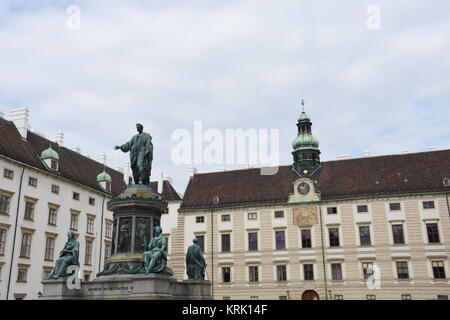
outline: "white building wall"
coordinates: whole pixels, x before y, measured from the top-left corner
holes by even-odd
[[[5,300],[6,296],[11,263],[11,259],[18,200],[19,199],[19,209],[17,223],[17,230],[14,257],[12,264],[9,295],[9,299],[14,299],[15,294],[26,294],[25,299],[36,299],[42,289],[43,267],[53,268],[55,262],[67,239],[67,233],[70,227],[71,210],[79,211],[78,231],[74,232],[79,235],[77,239],[80,243],[80,263],[81,275],[91,272],[91,279],[102,269],[104,262],[104,247],[102,250],[100,262],[100,246],[104,244],[105,236],[105,224],[103,228],[103,236],[100,240],[101,225],[107,219],[112,220],[112,213],[106,209],[106,202],[111,198],[106,195],[103,220],[102,222],[102,205],[105,195],[72,182],[44,172],[27,167],[24,172],[22,183],[22,192],[19,198],[20,178],[23,167],[13,162],[0,158],[0,191],[13,192],[9,211],[9,215],[0,215],[0,227],[9,225],[7,233],[4,255],[0,255],[0,299]],[[22,228],[33,230],[32,237],[30,258],[20,258],[20,254],[22,239]],[[57,234],[55,244],[53,261],[45,261],[46,232]],[[24,219],[25,209],[25,197],[36,198],[33,222]],[[86,236],[94,238],[91,266],[85,265],[85,252]],[[59,205],[57,216],[57,225],[53,226],[48,224],[49,203]],[[28,265],[27,282],[17,282],[19,264]],[[87,234],[87,214],[95,216],[93,234]],[[15,171],[13,180],[3,177],[4,168]],[[37,187],[29,186],[28,182],[30,176],[38,180]],[[52,194],[51,189],[52,184],[59,185],[59,194]],[[73,199],[73,192],[80,193],[79,201]],[[95,198],[95,205],[89,205],[89,198]]]

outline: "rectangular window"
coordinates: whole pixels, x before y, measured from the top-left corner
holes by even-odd
[[[221,236],[222,252],[229,252],[231,251],[230,246],[230,234],[222,234]]]
[[[231,299],[230,296],[223,296],[223,300],[230,300]]]
[[[411,300],[411,295],[409,294],[402,294],[401,296],[401,300]]]
[[[106,185],[106,190],[110,192],[111,190],[111,182],[108,182],[107,180]]]
[[[86,282],[90,281],[90,273],[85,273],[84,276],[84,281]]]
[[[366,281],[370,276],[372,276],[374,271],[373,268],[373,262],[362,262],[363,277]]]
[[[95,198],[91,198],[90,196],[89,200],[89,204],[94,206],[95,204]]]
[[[30,257],[31,245],[31,237],[32,237],[31,233],[23,233],[22,237],[22,241],[21,248],[20,257],[24,258],[28,258]]]
[[[337,207],[328,207],[327,210],[327,214],[337,214]]]
[[[393,239],[394,244],[404,244],[405,242],[404,238],[403,225],[399,224],[400,225],[392,225]]]
[[[51,192],[55,194],[59,194],[59,186],[55,185],[52,185],[51,190]]]
[[[110,243],[106,243],[105,246],[105,260],[109,259],[111,255],[111,249],[112,247]]]
[[[85,255],[85,265],[91,265],[92,263],[92,251],[93,241],[91,240],[86,240]]]
[[[30,201],[26,201],[25,208],[25,214],[24,219],[31,220],[33,220],[34,215],[35,203]]]
[[[94,219],[89,217],[87,219],[87,230],[86,232],[90,234],[93,234],[94,232]]]
[[[248,220],[256,220],[257,218],[257,213],[255,212],[251,213],[248,213]]]
[[[276,247],[276,249],[285,249],[285,232],[283,231],[275,231]]]
[[[448,295],[438,295],[437,298],[439,300],[448,300]]]
[[[250,300],[258,300],[258,296],[252,296],[251,295]]]
[[[302,248],[310,248],[312,247],[311,234],[311,229],[303,229],[302,231],[301,229],[302,244]]]
[[[304,264],[303,266],[304,276],[304,280],[314,280],[314,271],[313,264]]]
[[[80,198],[80,194],[76,192],[73,192],[73,200],[77,200],[77,202]]]
[[[249,266],[249,282],[257,282],[259,281],[258,266]]]
[[[286,265],[278,265],[276,266],[277,274],[277,281],[287,281],[287,269]]]
[[[275,211],[274,213],[274,217],[277,218],[283,218],[284,216],[284,211]]]
[[[339,229],[337,228],[329,228],[329,238],[330,246],[332,247],[336,247],[340,246],[339,235]]]
[[[370,246],[371,244],[370,231],[370,227],[368,226],[360,226],[359,229],[360,238],[360,242],[361,246]]]
[[[360,213],[367,213],[368,211],[368,206],[366,205],[358,205],[357,208],[357,212]]]
[[[258,237],[256,232],[250,232],[252,233],[248,233],[248,241],[249,251],[257,251],[258,249]]]
[[[4,169],[4,177],[9,179],[13,179],[14,173],[13,171],[8,169]]]
[[[342,280],[342,268],[341,263],[332,263],[331,266],[332,276],[332,280],[333,280],[337,281]]]
[[[286,296],[279,296],[279,300],[288,300],[288,297]]]
[[[37,182],[38,182],[36,178],[30,177],[29,178],[29,185],[33,187],[37,187]]]
[[[71,213],[70,228],[72,230],[78,230],[78,222],[79,214],[73,213]]]
[[[428,238],[429,243],[440,243],[438,227],[438,224],[436,223],[427,223],[426,226]]]
[[[45,256],[45,260],[52,261],[53,261],[54,252],[55,242],[55,238],[51,237],[47,237],[46,241]]]
[[[400,203],[390,203],[389,205],[390,211],[396,211],[401,210],[401,206]]]
[[[18,273],[17,283],[18,282],[27,282],[27,273],[28,269],[24,268],[19,268]]]
[[[334,295],[334,300],[343,300],[343,295]]]
[[[376,300],[376,295],[368,295],[366,296],[367,300]]]
[[[4,255],[5,248],[6,244],[6,236],[7,230],[5,229],[0,229],[0,255]]]
[[[423,209],[431,209],[435,208],[435,206],[434,201],[424,201],[423,204]]]
[[[204,221],[204,216],[197,216],[196,219],[196,223],[204,223],[205,219]]]
[[[43,270],[42,279],[43,280],[47,280],[50,276],[52,272],[51,270]]]
[[[444,262],[442,261],[432,261],[432,266],[434,279],[446,279],[444,264]]]
[[[226,283],[230,283],[231,281],[231,272],[230,267],[222,267],[222,282]]]
[[[0,197],[0,213],[5,214],[9,214],[10,204],[10,196],[4,195],[6,194],[1,194]]]
[[[51,159],[51,169],[56,170],[58,170],[58,161],[57,161],[53,159]]]
[[[49,207],[49,211],[48,222],[49,225],[56,225],[57,221],[57,209],[52,207]]]
[[[398,261],[396,262],[398,279],[409,279],[408,265],[406,261]]]
[[[226,222],[230,221],[231,219],[230,220],[230,216],[229,214],[225,214],[221,216],[221,221]]]
[[[204,236],[203,235],[199,235],[195,237],[198,239],[198,244],[200,247],[202,252],[205,252],[204,240]]]
[[[107,221],[106,223],[105,232],[105,236],[108,238],[112,238],[112,222]]]

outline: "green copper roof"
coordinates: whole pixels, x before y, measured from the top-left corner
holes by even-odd
[[[105,181],[112,182],[112,179],[110,175],[104,171],[98,175],[96,179],[98,182]]]
[[[300,116],[299,116],[297,120],[300,122],[303,121],[310,121],[310,119],[308,115],[303,111]]]
[[[42,150],[41,157],[43,159],[52,158],[56,160],[59,160],[59,156],[57,152],[51,148],[51,145],[49,148],[43,151]]]
[[[292,146],[294,150],[307,149],[318,149],[319,147],[319,141],[310,133],[301,133],[295,138],[292,144]]]

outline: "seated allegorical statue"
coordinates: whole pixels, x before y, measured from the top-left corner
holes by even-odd
[[[143,253],[144,261],[144,274],[157,273],[169,275],[173,275],[171,271],[166,266],[167,262],[166,239],[161,235],[162,231],[161,226],[154,226],[154,236],[148,245],[147,250]]]
[[[190,280],[204,280],[205,276],[206,263],[203,256],[200,246],[198,244],[198,239],[194,237],[193,244],[187,249],[186,260],[186,268],[189,281]]]
[[[72,231],[67,233],[68,240],[60,254],[59,258],[56,261],[54,269],[48,279],[58,279],[66,277],[74,273],[67,273],[68,267],[74,265],[79,267],[79,242],[75,239],[75,235]]]

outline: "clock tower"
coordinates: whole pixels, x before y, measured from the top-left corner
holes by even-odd
[[[304,110],[304,102],[302,98],[301,106],[302,104],[302,111],[298,119],[297,125],[298,129],[298,134],[292,143],[293,151],[292,150],[293,158],[293,170],[299,177],[307,177],[313,175],[320,166],[320,158],[319,141],[312,135],[312,131],[311,129],[312,123],[309,117]]]

